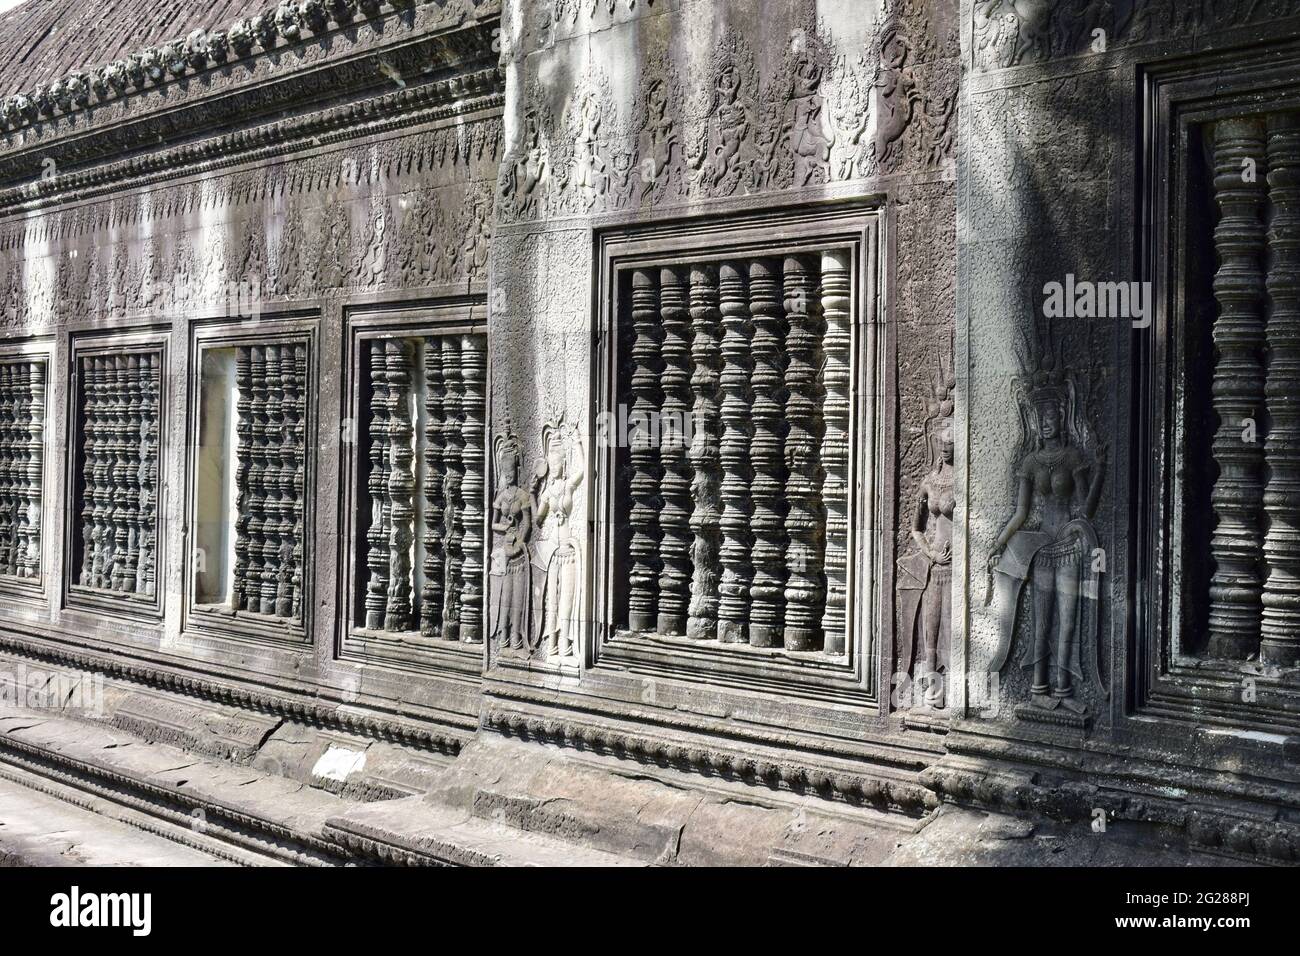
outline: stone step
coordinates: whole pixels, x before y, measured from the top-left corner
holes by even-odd
[[[629,865],[638,861],[530,833],[450,807],[439,807],[418,796],[363,801],[346,795],[347,767],[322,767],[317,785],[142,737],[117,727],[45,712],[0,708],[0,781],[18,792],[27,787],[33,798],[67,804],[69,813],[102,818],[103,826],[136,827],[156,841],[167,841],[196,855],[192,862],[219,861],[249,865],[376,863],[419,865]],[[36,851],[28,847],[14,859],[25,859]],[[38,821],[32,823],[32,837],[41,835]],[[256,762],[255,752],[242,756]]]
[[[160,867],[231,866],[233,862],[198,848],[185,845],[170,837],[152,833],[112,816],[114,808],[105,801],[92,798],[86,807],[74,805],[61,798],[8,779],[0,779],[0,866],[72,867],[77,866],[137,866]]]

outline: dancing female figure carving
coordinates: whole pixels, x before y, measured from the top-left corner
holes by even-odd
[[[534,478],[535,519],[541,530],[544,576],[542,636],[549,656],[566,657],[574,655],[578,648],[580,590],[580,551],[570,522],[574,509],[576,490],[583,480],[584,459],[582,446],[574,429],[558,420],[544,426],[542,440],[545,459]]]
[[[952,549],[955,502],[953,463],[953,378],[938,376],[929,403],[930,416],[926,425],[932,468],[921,484],[912,525],[912,536],[918,551],[899,561],[900,646],[898,662],[922,688],[922,706],[935,709],[944,708],[951,616]]]
[[[989,670],[1000,671],[1014,640],[1022,586],[1027,580],[1031,586],[1032,644],[1021,657],[1021,666],[1032,672],[1031,703],[1043,710],[1063,708],[1081,716],[1088,710],[1077,694],[1085,680],[1093,681],[1100,696],[1107,695],[1098,662],[1097,635],[1098,588],[1100,571],[1098,539],[1092,521],[1098,505],[1105,467],[1105,447],[1100,445],[1093,452],[1090,430],[1071,379],[1048,359],[1031,375],[1014,383],[1028,450],[1018,457],[1016,511],[998,538],[989,559],[990,576],[995,579],[1000,641]]]
[[[530,644],[531,626],[532,572],[531,538],[533,533],[535,506],[533,496],[519,485],[521,454],[518,439],[507,430],[494,439],[494,452],[501,480],[500,489],[494,499],[491,526],[494,533],[500,536],[500,543],[492,550],[490,566],[492,593],[491,637],[500,649],[523,649]]]

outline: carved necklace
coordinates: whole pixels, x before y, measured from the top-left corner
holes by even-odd
[[[1049,467],[1053,467],[1061,462],[1065,456],[1069,446],[1063,446],[1055,451],[1049,450],[1045,448],[1040,448],[1038,453],[1043,464]]]

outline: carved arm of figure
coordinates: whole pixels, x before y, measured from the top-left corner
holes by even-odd
[[[491,527],[494,531],[503,535],[505,539],[505,551],[508,557],[514,557],[522,553],[531,536],[533,507],[532,500],[525,500],[521,509],[517,524],[511,518],[506,516],[500,503],[494,507],[492,523]]]
[[[988,565],[991,571],[996,565],[1011,537],[1021,529],[1028,518],[1032,506],[1033,496],[1033,481],[1027,477],[1023,477],[1020,482],[1017,509],[999,536],[989,557]]]
[[[1084,517],[1091,521],[1098,507],[1107,458],[1107,447],[1103,444],[1099,448],[1091,468],[1091,480],[1084,509]]]
[[[541,494],[550,469],[541,465],[534,475],[531,492],[531,509],[533,513],[533,519],[537,525],[543,524],[549,512],[549,499]]]
[[[933,562],[942,564],[947,560],[951,550],[951,544],[945,545],[944,553],[936,553],[930,546],[924,535],[928,525],[929,509],[929,495],[927,490],[923,487],[919,496],[912,526],[912,537],[922,554],[926,556]]]
[[[566,490],[570,496],[581,484],[584,477],[581,467],[573,467],[574,463],[571,461],[567,467],[568,475],[565,481],[566,486]]]

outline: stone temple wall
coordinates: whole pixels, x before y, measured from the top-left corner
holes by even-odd
[[[793,3],[515,4],[503,12],[507,144],[498,182],[498,226],[493,240],[491,417],[494,435],[517,451],[521,487],[572,488],[563,543],[538,535],[522,616],[538,622],[522,639],[498,623],[488,647],[485,719],[496,728],[529,727],[552,740],[583,731],[570,699],[653,749],[653,725],[661,721],[708,738],[698,759],[729,761],[750,744],[771,748],[771,774],[800,768],[799,743],[852,753],[907,736],[912,660],[895,661],[895,562],[915,548],[910,530],[922,481],[937,464],[936,425],[951,402],[958,17],[952,3]],[[828,437],[816,481],[855,485],[825,517],[833,526],[815,558],[848,595],[846,636],[817,638],[812,655],[794,653],[790,640],[762,641],[743,599],[734,614],[740,640],[718,639],[718,610],[707,606],[733,573],[772,575],[779,617],[799,532],[791,533],[788,495],[794,442],[785,432],[792,372],[781,358],[785,313],[772,326],[772,433],[783,445],[767,464],[773,521],[728,562],[727,508],[765,508],[757,483],[731,493],[724,463],[692,458],[714,442],[723,460],[758,408],[726,409],[732,353],[720,319],[692,311],[696,325],[680,331],[676,396],[625,395],[638,390],[625,307],[637,308],[616,276],[623,262],[649,254],[682,277],[682,306],[716,304],[730,248],[781,267],[784,237],[810,244],[855,232],[854,326],[808,384],[814,394],[842,400],[847,436],[836,460]],[[624,539],[638,519],[618,502],[637,497],[637,415],[671,416],[680,408],[696,409],[690,449],[672,450],[669,424],[643,442],[659,466],[674,457],[678,483],[652,491],[661,552],[649,555],[652,627],[627,630],[624,582],[634,561]],[[737,357],[757,361],[763,331],[741,329]],[[677,587],[677,627],[659,626]],[[566,480],[556,483],[555,448],[564,448]],[[904,765],[930,742],[903,745]],[[768,543],[770,567],[747,553]],[[717,380],[702,385],[694,376],[711,366]],[[831,376],[832,362],[843,368],[842,389]],[[554,612],[572,619],[562,627],[548,623]],[[572,604],[559,594],[572,581]]]
[[[219,696],[235,681],[274,713],[297,707],[337,725],[339,705],[356,705],[363,724],[452,753],[476,723],[480,645],[438,634],[397,649],[384,631],[367,635],[353,578],[365,574],[369,505],[365,472],[376,399],[368,363],[387,330],[407,329],[415,340],[473,341],[482,363],[493,186],[502,145],[502,90],[493,45],[494,6],[450,2],[379,15],[345,3],[330,18],[310,4],[299,17],[245,20],[48,84],[9,100],[3,238],[5,355],[38,360],[44,384],[44,464],[17,450],[32,499],[7,498],[7,527],[31,527],[21,545],[32,566],[6,565],[4,613],[16,636],[94,652],[86,667],[105,661],[163,687],[184,672]],[[399,717],[403,712],[428,722],[420,731]],[[14,403],[7,424],[27,413]]]
[[[954,720],[945,758],[925,776],[941,791],[998,806],[1038,806],[1061,812],[1176,821],[1208,845],[1273,856],[1285,842],[1271,824],[1294,782],[1295,621],[1286,581],[1293,563],[1283,490],[1291,479],[1290,298],[1290,90],[1263,66],[1293,55],[1295,4],[1246,2],[1073,4],[973,2],[964,9],[957,336],[958,484],[966,490],[953,618],[968,622],[952,651],[973,672],[1000,672],[998,706]],[[1052,646],[1042,694],[1033,663],[1062,635],[1062,619],[1075,629],[1070,684],[1080,708],[1057,703],[1062,654]],[[1071,512],[1054,516],[1044,480],[1073,468],[1076,497]],[[1048,583],[1038,545],[1071,534],[1074,559],[1056,557],[1056,579]],[[1222,814],[1227,792],[1276,805]],[[1027,483],[1033,485],[1022,533],[1008,533]],[[1055,409],[1064,443],[1046,439],[1043,408]],[[1229,780],[1231,767],[1245,765],[1250,778]]]

